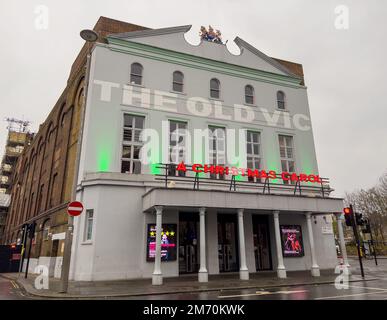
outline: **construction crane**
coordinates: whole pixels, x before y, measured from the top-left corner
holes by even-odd
[[[8,122],[8,124],[7,129],[10,131],[22,132],[26,132],[28,127],[31,123],[30,121],[17,119],[15,118],[8,118],[8,117],[4,120]]]

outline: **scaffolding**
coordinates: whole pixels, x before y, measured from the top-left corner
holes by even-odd
[[[18,158],[22,153],[25,147],[32,141],[33,135],[29,130],[30,121],[13,118],[7,118],[4,120],[8,122],[7,128],[8,132],[4,153],[0,166],[0,193],[5,193],[9,195],[12,184],[12,175],[16,162]]]

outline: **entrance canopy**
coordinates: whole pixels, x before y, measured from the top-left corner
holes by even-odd
[[[235,209],[242,208],[248,210],[273,210],[295,212],[308,212],[316,214],[341,213],[343,209],[343,199],[339,198],[335,198],[303,196],[298,196],[283,194],[265,194],[242,192],[232,192],[220,190],[196,190],[181,188],[160,188],[156,187],[151,189],[143,195],[143,212],[151,212],[155,206],[187,208],[197,208],[201,207],[212,208]]]

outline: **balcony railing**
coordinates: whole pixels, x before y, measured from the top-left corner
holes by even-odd
[[[256,181],[248,181],[246,176],[236,175],[221,175],[222,179],[210,177],[210,173],[200,173],[192,171],[192,165],[185,164],[186,172],[176,171],[177,164],[170,164],[162,163],[155,166],[163,172],[156,175],[156,180],[164,182],[165,188],[177,188],[183,184],[192,184],[192,190],[200,190],[201,186],[211,187],[212,186],[223,189],[226,187],[230,192],[239,191],[255,192],[261,194],[292,194],[295,196],[304,196],[311,195],[315,196],[328,197],[333,190],[329,185],[329,179],[319,177],[319,182],[301,182],[298,174],[298,181],[294,181],[287,184],[284,181],[281,174],[272,175],[263,179],[256,179]]]

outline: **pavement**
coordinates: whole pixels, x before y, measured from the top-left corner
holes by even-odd
[[[246,293],[254,297],[261,296],[257,291],[272,292],[290,292],[304,290],[295,288],[310,286],[326,286],[334,289],[333,285],[338,275],[332,270],[321,270],[321,277],[312,277],[309,271],[300,271],[288,272],[286,279],[278,279],[275,272],[262,272],[250,274],[250,280],[240,280],[238,273],[215,275],[209,275],[209,283],[198,283],[196,274],[170,278],[164,278],[163,286],[153,286],[150,279],[123,280],[111,281],[98,281],[90,282],[70,281],[68,293],[59,293],[60,283],[59,279],[49,278],[49,289],[36,289],[34,283],[37,276],[29,274],[26,280],[23,274],[14,273],[0,274],[4,278],[0,282],[0,299],[28,298],[33,299],[160,299],[222,299],[226,295],[238,297],[241,293],[243,298]],[[369,281],[375,281],[379,279],[387,279],[387,260],[381,260],[377,267],[373,260],[364,260],[365,280],[360,277],[360,269],[356,260],[350,259],[352,275],[348,278],[350,283]]]

